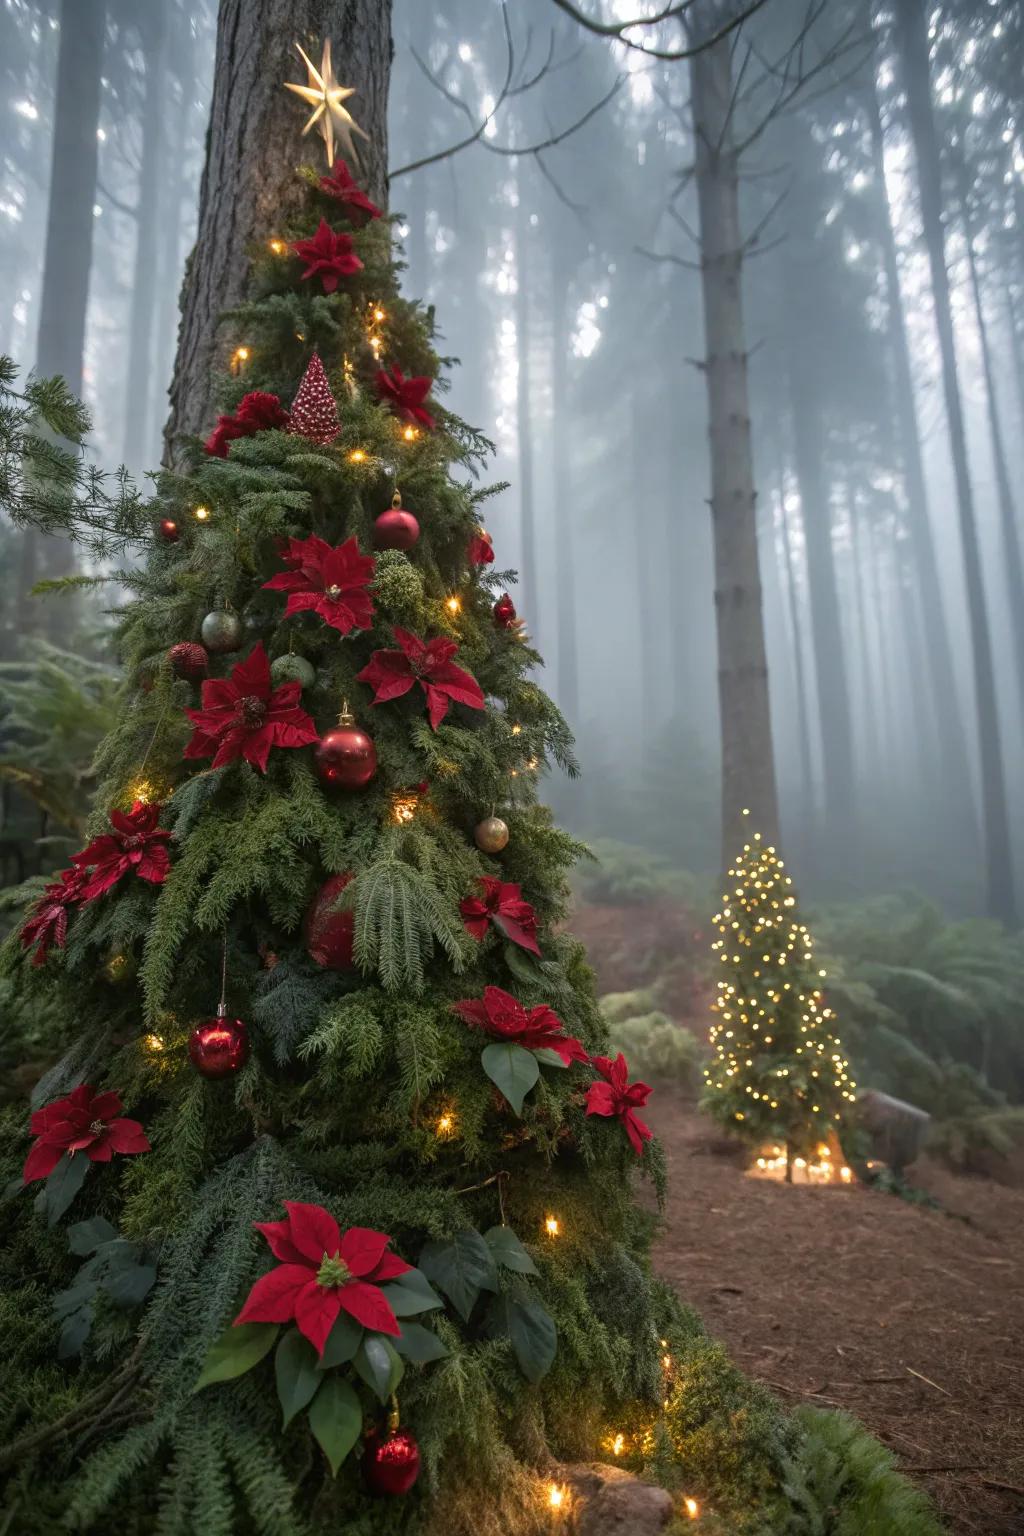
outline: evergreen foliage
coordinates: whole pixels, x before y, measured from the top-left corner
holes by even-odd
[[[498,578],[466,562],[486,494],[475,483],[487,442],[437,405],[438,431],[412,434],[376,400],[367,315],[381,309],[384,358],[411,374],[438,374],[431,315],[401,298],[384,223],[353,232],[363,269],[329,296],[313,292],[282,245],[339,216],[310,173],[307,212],[254,257],[251,296],[225,323],[250,354],[245,373],[223,379],[221,405],[229,412],[255,384],[291,400],[315,346],[341,399],[341,436],[327,447],[275,429],[232,441],[226,459],[195,451],[188,470],[161,473],[153,505],[73,509],[65,499],[21,509],[42,527],[73,526],[95,554],[141,537],[148,558],[122,577],[131,598],[119,615],[118,640],[127,671],[116,724],[96,756],[99,785],[89,836],[139,797],[160,801],[172,859],[163,884],[125,874],[110,891],[73,911],[67,943],[33,968],[14,933],[2,953],[3,984],[57,1019],[65,1055],[35,1088],[36,1108],[83,1082],[119,1092],[153,1150],[91,1167],[67,1224],[48,1225],[19,1183],[27,1130],[20,1104],[0,1120],[0,1331],[6,1355],[0,1398],[0,1460],[6,1528],[179,1536],[389,1536],[513,1536],[551,1528],[540,1493],[551,1458],[590,1459],[621,1429],[630,1465],[711,1501],[728,1530],[753,1533],[784,1509],[783,1468],[799,1449],[800,1433],[765,1390],[748,1383],[649,1269],[654,1217],[633,1199],[636,1168],[663,1193],[663,1158],[650,1142],[639,1165],[619,1124],[585,1114],[586,1064],[542,1072],[517,1115],[481,1072],[480,1041],[450,1005],[501,986],[529,1009],[548,1004],[591,1054],[610,1046],[581,948],[557,926],[567,913],[568,871],[580,851],[536,802],[535,779],[550,760],[574,770],[569,730],[528,674],[536,657],[525,640],[491,622]],[[277,1220],[284,1200],[325,1205],[340,1225],[381,1231],[440,1293],[394,1348],[372,1332],[338,1356],[306,1413],[301,1343],[260,1333],[224,1338],[267,1258],[253,1223]],[[309,748],[271,751],[265,775],[240,759],[215,769],[182,758],[196,685],[174,675],[166,653],[217,607],[240,615],[246,654],[260,641],[272,659],[294,651],[316,668],[301,703],[324,732],[346,698],[375,736],[380,770],[368,788],[346,797],[319,784]],[[311,612],[285,619],[281,596],[264,591],[287,538],[357,539],[363,551],[397,486],[423,531],[410,555],[379,560],[374,629],[343,638]],[[419,690],[377,708],[357,675],[396,624],[451,639],[490,701],[482,712],[459,706],[431,733]],[[403,1419],[416,1431],[425,1469],[416,1491],[391,1505],[369,1500],[341,1430],[353,1398],[371,1421],[400,1375]],[[458,911],[484,874],[518,885],[537,915],[540,960],[494,934],[472,939]],[[196,1077],[185,1049],[191,1026],[214,1011],[223,960],[230,1011],[248,1021],[253,1052],[232,1082]],[[310,904],[329,875],[353,873],[339,906],[353,918],[355,961],[350,969],[321,969],[303,937]],[[510,826],[509,845],[494,859],[474,846],[473,827],[495,808]],[[59,1361],[61,1327],[84,1310],[71,1334],[77,1366]],[[163,518],[178,524],[176,543],[148,535]],[[226,677],[236,656],[212,658],[213,675]]]

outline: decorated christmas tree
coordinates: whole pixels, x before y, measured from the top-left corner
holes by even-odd
[[[126,676],[119,722],[98,755],[99,788],[86,846],[44,884],[2,954],[23,1015],[36,1006],[63,1018],[64,1055],[36,1087],[32,1115],[10,1109],[0,1132],[7,1190],[0,1214],[2,1529],[36,1535],[117,1530],[126,1536],[507,1535],[560,1529],[578,1497],[567,1462],[612,1462],[663,1485],[663,1521],[701,1519],[707,1532],[780,1530],[808,1434],[735,1368],[649,1268],[653,1202],[636,1200],[638,1174],[663,1195],[662,1157],[642,1116],[649,1091],[610,1050],[582,951],[566,930],[567,874],[579,850],[538,804],[535,781],[551,762],[574,774],[569,730],[533,678],[535,656],[482,523],[485,440],[446,410],[430,315],[399,294],[389,224],[332,153],[326,173],[304,166],[305,207],[254,254],[249,299],[226,319],[221,415],[185,465],[160,474],[154,504],[118,514],[116,538],[146,545],[146,560],[119,573],[131,597],[116,617]]]
[[[716,1056],[705,1070],[707,1107],[716,1119],[759,1149],[758,1167],[765,1169],[784,1168],[786,1180],[792,1182],[794,1166],[821,1178],[851,1176],[838,1157],[838,1135],[855,1089],[821,986],[825,974],[814,961],[812,936],[801,919],[792,880],[776,851],[755,832],[726,874],[731,884],[714,919],[719,936],[712,945],[721,965],[710,1038]]]

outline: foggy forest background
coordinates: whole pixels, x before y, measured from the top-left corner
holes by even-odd
[[[917,888],[954,916],[1015,917],[1011,899],[994,900],[984,849],[993,762],[1004,776],[1012,859],[1019,875],[1024,847],[1024,586],[1020,542],[1024,383],[1024,164],[1021,6],[970,0],[931,7],[931,73],[969,494],[981,552],[981,612],[968,606],[962,536],[965,485],[956,483],[905,72],[886,8],[854,0],[809,7],[771,0],[730,43],[745,248],[742,275],[770,687],[783,845],[807,893],[822,900]],[[510,481],[488,517],[500,565],[519,568],[515,601],[546,660],[545,683],[575,728],[584,778],[547,786],[558,817],[582,836],[633,843],[701,876],[718,873],[720,770],[703,312],[690,65],[624,49],[583,31],[550,0],[396,0],[390,118],[391,199],[407,259],[406,290],[434,306],[451,368],[450,406],[495,439],[494,478]],[[2,0],[3,129],[0,174],[0,351],[43,373],[62,372],[94,412],[93,457],[140,477],[159,463],[176,339],[178,291],[194,232],[216,33],[215,1]],[[95,138],[68,143],[61,161],[65,182],[93,204],[93,249],[70,250],[42,332],[42,271],[57,93],[66,89],[95,99]],[[0,656],[6,663],[68,640],[53,603],[28,598],[26,576],[47,574],[21,531],[0,525]],[[83,663],[107,664],[99,606],[73,644]],[[977,680],[989,677],[996,708],[978,713]],[[601,14],[622,20],[636,4],[609,0]]]

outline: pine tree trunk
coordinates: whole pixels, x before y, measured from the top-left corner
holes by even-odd
[[[56,106],[35,372],[41,376],[62,375],[72,392],[81,396],[87,307],[92,256],[98,158],[98,133],[106,12],[105,0],[63,0],[55,95]],[[21,635],[45,625],[52,638],[66,641],[73,618],[73,604],[51,604],[45,609],[28,594],[38,578],[71,572],[76,562],[69,542],[28,529],[22,537],[16,625]]]
[[[537,585],[531,375],[530,359],[531,347],[530,285],[531,279],[529,225],[523,164],[519,161],[517,171],[518,204],[516,216],[515,253],[516,288],[515,318],[517,358],[517,436],[521,548],[521,584],[524,611],[532,616],[534,626],[538,621],[540,609]]]
[[[551,382],[553,509],[557,587],[557,667],[559,707],[571,722],[579,718],[579,675],[575,578],[576,556],[573,534],[573,491],[572,487],[569,382],[569,325],[572,264],[568,231],[556,229],[552,257]]]
[[[778,812],[757,537],[748,384],[748,368],[741,285],[744,242],[740,231],[737,158],[730,131],[732,43],[727,38],[695,54],[690,62],[692,107],[696,145],[696,177],[700,222],[702,282],[706,353],[705,372],[708,401],[722,761],[722,849],[725,868],[754,827],[770,842],[778,839]]]
[[[895,236],[885,180],[884,137],[874,76],[864,98],[869,123],[873,168],[879,206],[878,235],[882,251],[886,296],[886,332],[893,372],[893,407],[897,425],[907,507],[907,529],[913,550],[913,568],[920,595],[928,680],[939,739],[944,779],[951,791],[949,798],[960,816],[970,807],[970,826],[974,837],[974,798],[965,728],[958,700],[956,678],[928,505]]]
[[[861,680],[861,707],[863,714],[863,760],[873,774],[882,760],[880,748],[881,739],[878,721],[879,694],[872,641],[873,626],[868,623],[866,581],[866,561],[864,531],[864,514],[858,510],[854,492],[848,488],[846,500],[850,531],[850,562],[852,566],[851,586],[857,631],[857,643],[860,655],[854,670]]]
[[[387,100],[392,55],[391,0],[251,0],[220,0],[213,95],[200,200],[197,239],[186,270],[178,351],[171,391],[171,414],[165,430],[165,460],[174,462],[183,437],[202,434],[212,423],[213,370],[225,361],[226,345],[217,335],[219,316],[244,297],[250,247],[284,225],[302,202],[303,188],[293,171],[302,162],[325,166],[323,142],[301,139],[303,103],[283,87],[286,80],[305,83],[307,73],[293,46],[297,38],[318,65],[322,39],[331,38],[335,73],[357,93],[347,104],[370,140],[356,139],[361,165],[352,168],[378,205],[387,201]]]
[[[803,624],[796,578],[788,511],[786,511],[784,475],[780,480],[781,530],[797,697],[803,812],[811,824],[803,838],[804,847],[814,849],[817,818],[817,810],[811,747],[808,686],[806,672]]]
[[[979,339],[986,398],[985,402],[999,507],[1002,538],[1002,559],[1007,585],[1008,611],[1014,650],[1015,673],[1022,718],[1024,718],[1024,573],[1017,519],[996,395],[995,379],[987,325],[984,314],[974,235],[966,196],[961,196],[961,204],[972,302]]]
[[[188,229],[192,209],[186,209],[186,170],[189,139],[189,122],[185,107],[191,96],[195,46],[188,18],[181,10],[175,8],[170,17],[169,72],[176,78],[177,88],[168,110],[169,121],[161,145],[162,200],[163,204],[162,235],[159,246],[157,309],[154,340],[155,423],[159,422],[166,408],[177,337],[182,229]]]
[[[990,914],[1012,925],[1017,915],[1003,763],[991,641],[957,367],[949,283],[942,220],[943,210],[939,153],[932,103],[925,0],[902,0],[896,11],[896,23],[912,141],[914,145],[923,227],[928,256],[958,505],[971,638],[978,728],[986,867],[987,906]]]
[[[149,458],[149,429],[154,388],[153,367],[153,319],[156,308],[156,289],[160,227],[162,139],[165,128],[165,92],[167,27],[164,7],[159,5],[143,13],[140,20],[145,71],[145,93],[142,120],[142,146],[140,176],[136,201],[136,239],[129,330],[127,381],[124,419],[123,462],[135,473],[145,468]]]

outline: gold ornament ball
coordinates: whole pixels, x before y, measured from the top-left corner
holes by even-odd
[[[486,853],[493,854],[501,852],[509,842],[509,828],[503,820],[494,815],[483,820],[476,826],[474,835],[477,846]]]

